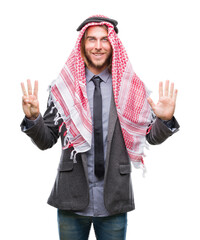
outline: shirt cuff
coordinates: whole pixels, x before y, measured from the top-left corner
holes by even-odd
[[[161,118],[161,120],[168,128],[169,129],[173,132],[177,130],[177,128],[175,126],[175,119],[173,116],[172,119],[165,121],[167,120],[162,120]]]
[[[31,120],[25,117],[24,119],[25,125],[24,127],[26,128],[23,130],[28,130],[29,129],[38,123],[40,116],[40,114],[35,120]]]

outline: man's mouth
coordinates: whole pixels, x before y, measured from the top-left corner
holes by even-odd
[[[105,53],[93,53],[94,56],[101,56]]]

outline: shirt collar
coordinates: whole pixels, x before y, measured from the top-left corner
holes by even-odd
[[[96,75],[94,74],[86,67],[85,74],[86,72],[86,81],[89,82],[92,78],[94,75],[97,76],[98,76],[106,83],[111,75],[111,74],[108,69],[109,68],[107,68],[100,73],[101,74]]]

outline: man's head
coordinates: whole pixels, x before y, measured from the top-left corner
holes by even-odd
[[[106,68],[111,66],[112,56],[112,48],[110,43],[108,39],[108,30],[106,25],[103,25],[99,26],[92,26],[88,27],[83,36],[81,43],[81,53],[85,63],[89,70],[93,72],[94,74],[98,74],[104,70]]]
[[[117,27],[118,23],[116,20],[100,15],[97,15],[90,17],[83,21],[77,29],[77,31],[81,31],[84,28],[86,28],[81,41],[81,55],[84,60],[85,65],[95,74],[99,74],[102,71],[107,67],[111,72],[112,60],[112,51],[113,51],[109,40],[108,33],[108,31],[110,35],[110,29],[112,26],[114,30],[117,34],[118,33],[118,29]],[[89,25],[89,28],[84,26]]]

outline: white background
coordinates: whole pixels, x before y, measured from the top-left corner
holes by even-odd
[[[13,239],[29,240],[42,239],[54,240],[58,239],[56,214],[56,209],[45,204],[49,195],[55,179],[61,147],[59,142],[53,149],[41,151],[35,147],[27,136],[21,132],[19,127],[24,115],[21,106],[21,95],[20,82],[29,78],[33,80],[39,80],[39,96],[41,113],[45,111],[48,94],[47,87],[58,75],[74,46],[78,35],[76,29],[83,20],[92,15],[99,13],[118,20],[119,36],[126,49],[134,69],[137,74],[153,92],[152,97],[156,102],[158,98],[158,83],[167,79],[174,82],[179,91],[175,115],[181,126],[180,131],[160,146],[151,146],[145,161],[148,171],[146,178],[142,178],[141,170],[133,170],[133,184],[136,206],[136,210],[128,214],[128,224],[127,239],[144,240],[148,239],[161,240],[185,239],[200,240],[199,228],[200,204],[199,186],[200,178],[199,174],[200,164],[198,137],[199,131],[199,85],[200,43],[199,28],[200,18],[198,1],[158,0],[125,0],[121,1],[111,0],[96,1],[92,0],[75,1],[59,0],[8,0],[0,2],[0,70],[1,92],[0,96],[1,110],[1,149],[0,172],[0,239],[8,240]],[[93,231],[90,236],[91,240],[95,239]]]

